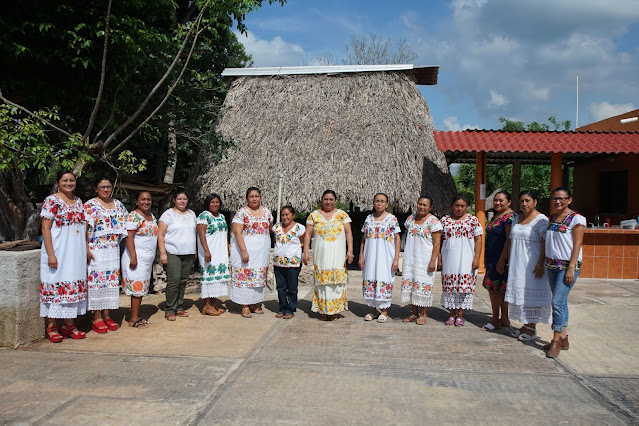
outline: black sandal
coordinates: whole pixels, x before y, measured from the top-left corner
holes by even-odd
[[[140,318],[132,324],[129,324],[130,327],[139,328],[147,328],[149,321],[145,319],[141,318]]]

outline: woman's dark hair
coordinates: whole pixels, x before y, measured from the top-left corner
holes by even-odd
[[[455,195],[452,200],[451,205],[456,204],[454,203],[460,200],[464,201],[468,206],[469,204],[468,198],[463,194],[459,193]]]
[[[173,196],[172,196],[171,200],[175,205],[175,201],[177,197],[178,196],[183,194],[184,195],[188,198],[187,199],[189,198],[188,195],[185,190],[177,190]]]
[[[220,204],[220,211],[222,208],[222,202],[221,198],[218,194],[214,193],[207,196],[203,204],[203,208],[202,211],[208,211],[209,209],[210,204],[212,200],[217,198],[219,200]]]
[[[321,199],[322,199],[328,194],[329,194],[333,195],[336,200],[337,198],[336,193],[332,190],[328,189],[323,192]]]
[[[147,193],[151,196],[152,199],[152,193],[151,195],[150,191],[144,190],[138,191],[135,195],[134,199],[137,201],[142,194]]]
[[[72,174],[77,180],[77,177],[75,173],[74,173],[70,170],[62,169],[64,170],[60,170],[56,175],[56,182],[58,182],[65,174],[69,173]]]
[[[430,195],[427,195],[423,194],[425,195],[420,195],[420,196],[417,201],[419,202],[419,200],[423,199],[427,199],[429,202],[432,208],[434,205],[433,201]]]
[[[530,190],[523,190],[525,191],[521,191],[519,195],[519,199],[521,199],[522,196],[526,195],[533,199],[535,201],[539,200],[538,199],[535,193],[536,192],[534,192]]]
[[[291,215],[295,216],[295,210],[292,206],[288,205],[285,206],[280,209],[280,213],[284,211],[284,210],[288,210],[289,211]]]
[[[107,180],[112,186],[114,183],[114,181],[109,177],[105,175],[102,175],[94,180],[94,186],[97,188],[100,182]]]
[[[245,198],[247,199],[251,191],[257,191],[260,195],[261,197],[261,190],[258,188],[254,186],[252,186],[247,189]]]
[[[387,195],[387,194],[379,192],[375,194],[374,197],[373,201],[374,201],[376,197],[380,195],[385,197],[387,203],[389,199]]]
[[[495,192],[495,196],[499,194],[503,194],[507,199],[509,201],[511,201],[511,195],[508,191],[502,190],[501,190],[496,193]]]
[[[568,197],[572,197],[571,192],[568,187],[560,186],[558,187],[557,187],[550,193],[553,194],[557,192],[566,192],[568,196]]]

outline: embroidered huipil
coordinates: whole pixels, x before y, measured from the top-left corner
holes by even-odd
[[[432,233],[441,232],[442,228],[440,221],[436,217],[432,215],[421,224],[415,224],[415,214],[413,214],[405,221],[406,235],[406,241],[404,251],[402,274],[402,281],[401,302],[411,302],[411,304],[422,307],[428,307],[432,305],[432,286],[434,281],[435,271],[428,273],[428,267],[432,255],[433,245]]]
[[[396,216],[389,214],[378,222],[371,213],[366,219],[361,231],[365,237],[364,254],[364,267],[362,272],[363,280],[363,297],[369,306],[384,308],[389,307],[392,299],[393,282],[395,274],[392,270],[392,265],[395,255],[395,234],[400,234],[400,229]]]
[[[230,280],[230,271],[228,251],[228,227],[225,216],[219,212],[217,217],[208,211],[204,211],[197,217],[197,225],[206,225],[206,241],[211,257],[210,263],[205,261],[205,253],[199,238],[199,233],[197,244],[200,269],[201,297],[208,298],[224,296],[228,294],[228,283]]]
[[[58,265],[56,269],[48,267],[48,255],[46,247],[43,242],[41,251],[40,292],[41,303],[50,304],[67,304],[80,302],[86,300],[87,296],[86,237],[86,226],[85,211],[81,200],[76,196],[74,205],[67,205],[56,193],[49,196],[44,200],[40,216],[45,219],[52,220],[51,234],[53,249]]]
[[[245,263],[241,261],[241,253],[234,234],[231,235],[231,253],[230,257],[231,269],[231,279],[233,287],[263,288],[266,284],[266,280],[270,254],[270,229],[272,221],[272,215],[265,207],[261,207],[262,211],[262,217],[255,217],[251,215],[250,210],[246,207],[242,207],[235,215],[231,223],[243,224],[242,236],[249,255],[249,261]]]
[[[462,220],[455,221],[448,214],[441,219],[442,229],[442,286],[443,290],[441,300],[443,306],[448,309],[472,309],[473,294],[475,290],[477,271],[472,269],[472,264],[475,253],[474,249],[475,243],[474,238],[483,234],[483,229],[478,219],[474,216],[468,215]]]
[[[346,251],[346,240],[344,230],[344,224],[352,221],[346,212],[336,208],[334,213],[330,220],[326,220],[318,211],[313,211],[307,219],[307,225],[313,225],[313,234],[312,243],[315,285],[347,284],[348,278],[345,265]]]
[[[300,267],[301,265],[302,256],[301,239],[306,230],[305,226],[297,223],[287,232],[284,232],[281,223],[279,223],[273,226],[273,232],[275,237],[274,258],[274,266],[291,268]]]
[[[137,261],[137,265],[135,269],[130,269],[130,254],[127,247],[122,256],[122,271],[124,284],[123,285],[125,294],[138,297],[146,295],[149,289],[153,265],[156,256],[157,242],[159,231],[158,225],[155,216],[151,215],[152,219],[149,222],[143,215],[136,211],[132,211],[128,216],[126,222],[126,230],[136,231],[133,237],[134,241]]]
[[[119,309],[120,265],[120,241],[126,237],[125,220],[129,213],[119,200],[113,199],[114,209],[109,209],[103,206],[95,197],[84,204],[88,230],[88,237],[89,249],[93,257],[88,267],[87,285],[88,289],[88,310]]]
[[[546,267],[552,269],[567,269],[573,249],[573,241],[572,230],[577,225],[587,226],[585,217],[573,211],[564,218],[560,223],[555,222],[556,214],[551,215],[546,232],[545,249]],[[576,270],[580,269],[582,261],[582,250],[580,249],[576,266]]]

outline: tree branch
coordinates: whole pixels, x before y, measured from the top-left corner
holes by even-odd
[[[108,40],[109,23],[112,0],[109,0],[107,10],[105,25],[105,29],[103,53],[101,68],[101,74],[99,88],[95,104],[90,116],[87,129],[81,140],[83,144],[86,143],[94,124],[95,118],[97,114],[101,100],[105,81]]]
[[[191,34],[196,27],[199,27],[199,24],[207,7],[211,0],[209,0],[202,8],[197,18],[196,19],[197,25],[192,26],[187,33],[182,44],[173,61],[165,73],[147,96],[135,113],[130,116],[128,120],[115,130],[106,140],[103,145],[105,149],[115,138],[120,133],[139,116],[155,93],[156,93],[173,70],[177,64],[183,51],[187,44]],[[145,120],[146,123],[152,116],[152,115]],[[134,130],[134,134],[139,129],[140,125],[138,129]],[[121,142],[118,146],[122,146]],[[157,108],[153,113],[154,115]]]
[[[138,132],[162,107],[170,97],[173,91],[177,86],[181,80],[183,74],[187,68],[198,38],[202,31],[197,30],[201,22],[202,14],[200,14],[196,20],[196,24],[195,26],[196,30],[194,39],[184,64],[180,73],[171,87],[170,87],[165,96],[156,108],[149,114],[147,118],[134,129],[131,133],[109,152],[109,155],[112,155],[116,152]]]
[[[46,125],[66,136],[70,138],[74,138],[71,134],[56,126],[44,118],[35,114],[27,109],[11,101],[4,97],[0,90],[0,100],[21,110],[25,112],[32,117],[42,122]]]

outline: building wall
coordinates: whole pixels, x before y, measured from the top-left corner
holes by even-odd
[[[606,188],[599,188],[599,171],[611,171],[624,169],[628,170],[628,179],[627,210],[625,215],[618,215],[600,214],[600,223],[604,222],[606,218],[610,219],[612,225],[618,225],[621,220],[636,218],[639,214],[639,154],[618,154],[607,158],[576,164],[574,168],[573,187],[574,209],[586,217],[588,223],[594,222],[594,218],[599,212],[599,194]]]

